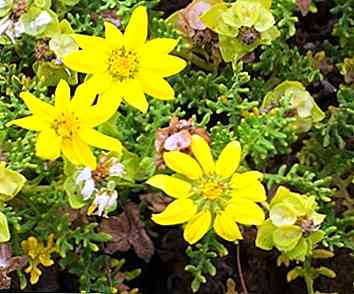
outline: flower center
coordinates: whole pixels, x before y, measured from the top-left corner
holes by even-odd
[[[79,120],[79,118],[72,113],[67,113],[61,112],[58,116],[53,122],[52,126],[58,136],[63,137],[61,138],[71,139],[73,135],[76,131],[80,129]]]
[[[222,186],[219,184],[212,181],[206,181],[202,186],[202,195],[206,198],[210,200],[214,200],[218,198],[222,194],[224,190]]]
[[[257,41],[260,37],[260,33],[253,27],[250,27],[242,26],[239,31],[239,37],[240,41],[246,45],[250,45]]]
[[[134,74],[136,72],[138,63],[136,54],[132,52],[128,52],[123,49],[115,49],[117,50],[113,50],[111,55],[108,61],[108,69],[113,76],[119,79],[124,79],[131,78]]]

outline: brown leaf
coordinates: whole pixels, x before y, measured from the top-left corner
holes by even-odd
[[[302,15],[305,16],[308,14],[309,10],[309,6],[311,5],[312,1],[313,0],[296,0],[296,3],[298,7],[301,12]]]
[[[18,269],[22,269],[27,263],[27,258],[24,256],[12,257],[12,252],[11,248],[10,243],[4,243],[0,245],[0,289],[9,289],[11,286],[11,279],[12,278],[8,277],[8,274]]]
[[[183,119],[180,120],[176,117],[172,117],[168,127],[157,129],[155,136],[155,143],[156,157],[155,162],[158,169],[164,169],[165,165],[163,159],[163,155],[164,151],[174,151],[176,150],[190,154],[191,152],[190,148],[192,135],[196,134],[202,136],[210,144],[210,140],[206,129],[194,127],[191,118],[187,120]]]
[[[141,194],[140,199],[143,201],[147,202],[149,205],[149,209],[154,213],[159,213],[163,211],[166,207],[172,200],[170,198],[166,197],[161,193],[147,193],[142,195]]]
[[[116,251],[120,251],[124,252],[129,250],[132,246],[138,256],[148,262],[154,253],[154,246],[149,236],[145,230],[144,223],[140,219],[139,207],[130,201],[124,208],[124,212],[117,217],[112,217],[106,220],[103,220],[101,225],[102,231],[111,235],[113,239],[106,245],[105,252],[112,254]]]

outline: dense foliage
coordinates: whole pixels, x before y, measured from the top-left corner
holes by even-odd
[[[109,293],[248,293],[310,293],[316,290],[349,294],[353,292],[354,208],[354,0],[236,0],[153,1],[128,0],[0,0],[0,284],[0,288],[18,291]],[[270,282],[273,271],[280,286]],[[288,286],[278,280],[292,282]]]

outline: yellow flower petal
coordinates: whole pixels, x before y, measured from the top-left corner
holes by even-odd
[[[199,179],[202,175],[203,174],[201,168],[197,162],[190,156],[184,153],[177,151],[172,151],[170,152],[165,152],[163,155],[164,160],[167,166],[172,170],[176,172],[186,176],[191,179]]]
[[[192,138],[192,142],[191,147],[194,157],[196,158],[206,174],[210,174],[214,172],[215,165],[214,162],[209,145],[208,144],[202,137],[197,135],[193,135]]]
[[[171,100],[175,98],[175,94],[174,89],[170,86],[168,82],[159,76],[155,75],[156,74],[145,72],[141,72],[137,78],[139,79],[143,88],[143,91],[147,94],[153,97],[163,100]]]
[[[166,209],[161,213],[152,215],[152,220],[156,223],[162,225],[173,225],[180,224],[184,223],[188,221],[195,215],[197,211],[197,207],[192,200],[188,199],[181,198],[174,201],[166,207]]]
[[[44,159],[53,160],[57,159],[60,155],[61,139],[55,132],[53,129],[49,129],[39,133],[36,143],[36,155]]]
[[[162,77],[166,77],[174,75],[178,73],[184,69],[187,65],[186,61],[178,57],[169,55],[156,54],[150,53],[152,54],[144,54],[141,58],[140,62],[141,70],[151,71],[157,75]]]
[[[211,214],[209,210],[203,210],[197,214],[190,220],[189,220],[184,229],[184,239],[190,244],[194,244],[197,242],[209,231],[212,219]]]
[[[50,255],[46,254],[42,254],[39,256],[39,260],[42,265],[46,267],[48,267],[54,264],[54,262],[50,257]]]
[[[123,85],[119,82],[120,83],[114,83],[110,88],[105,91],[100,95],[99,102],[106,110],[107,111],[112,113],[112,115],[115,114],[120,105],[122,101],[122,94],[123,96],[122,89]]]
[[[227,178],[231,176],[236,171],[239,166],[240,161],[241,157],[241,147],[239,142],[237,141],[232,141],[223,149],[216,163],[216,174],[224,178]]]
[[[69,109],[71,97],[70,90],[70,88],[68,84],[65,80],[60,80],[60,81],[57,86],[55,93],[55,107],[58,112],[65,112]]]
[[[222,238],[228,241],[234,241],[239,239],[243,239],[242,235],[237,224],[233,221],[229,215],[224,212],[222,212],[216,216],[213,227],[215,232]]]
[[[233,198],[227,206],[225,212],[230,216],[232,220],[242,224],[249,225],[261,225],[264,221],[265,217],[264,212],[257,204],[252,201],[245,199],[239,199]]]
[[[230,184],[233,189],[239,189],[247,187],[251,184],[257,181],[259,181],[263,179],[263,175],[261,172],[255,171],[249,171],[241,174],[237,173],[233,175],[230,181]]]
[[[39,277],[40,277],[42,273],[40,269],[37,267],[33,267],[30,273],[30,282],[33,286],[35,284],[39,281]]]
[[[106,22],[104,23],[105,27],[105,37],[106,39],[114,49],[118,49],[124,46],[124,40],[123,35],[117,27],[113,24],[109,22]]]
[[[101,52],[97,51],[79,50],[80,51],[75,51],[64,57],[63,61],[66,66],[71,69],[78,72],[94,74],[95,73],[104,73],[107,69],[108,66],[106,61],[107,61],[108,56]]]
[[[97,96],[97,92],[92,89],[87,83],[84,83],[79,85],[76,89],[75,94],[72,100],[71,101],[71,108],[74,112],[79,114],[81,112],[85,109],[89,108],[94,102]]]
[[[155,175],[146,182],[148,184],[154,187],[162,190],[168,195],[175,198],[185,198],[190,196],[190,192],[192,187],[190,183],[174,177],[166,175]]]
[[[233,190],[231,194],[233,196],[231,197],[239,198],[243,198],[258,202],[265,201],[266,199],[266,192],[264,187],[262,183],[258,181],[250,182],[249,186],[246,186],[242,188]]]
[[[113,112],[111,109],[107,110],[103,105],[99,104],[89,108],[83,108],[82,111],[76,113],[79,117],[79,121],[82,127],[86,127],[91,128],[95,127],[101,124],[110,119],[112,115],[115,111]]]
[[[89,146],[85,143],[77,136],[73,136],[73,149],[76,156],[79,160],[81,164],[92,169],[96,169],[96,159],[91,150]]]
[[[37,114],[40,116],[48,116],[53,117],[55,113],[55,107],[51,105],[35,97],[35,96],[28,92],[23,92],[19,94],[21,98],[29,109],[30,109],[33,114]]]
[[[142,86],[139,82],[138,80],[130,80],[125,83],[124,88],[124,92],[123,96],[125,101],[130,105],[136,108],[144,113],[146,113],[146,112],[148,108],[148,103],[144,94]]]
[[[100,93],[102,93],[107,90],[114,86],[114,82],[113,78],[109,72],[103,72],[105,73],[100,73],[94,74],[87,80],[86,80],[84,84],[88,86],[95,94]]]
[[[30,130],[39,131],[45,130],[49,128],[50,128],[50,123],[49,125],[48,121],[42,120],[42,117],[40,117],[37,115],[34,115],[23,118],[14,120],[6,124],[7,127],[10,127],[12,125],[16,125],[23,128]]]
[[[148,30],[148,17],[147,12],[145,7],[139,5],[133,12],[127,27],[124,34],[124,43],[125,47],[128,51],[131,50],[135,51],[141,48],[144,44],[147,38]]]
[[[102,52],[109,51],[109,47],[108,44],[104,38],[95,36],[90,36],[78,34],[73,34],[72,36],[75,41],[82,49],[90,51],[93,51],[97,50],[98,52]]]
[[[79,130],[79,136],[86,144],[99,148],[112,151],[121,152],[122,148],[122,146],[119,140],[105,135],[93,129],[87,128],[83,128]]]
[[[178,40],[169,38],[155,38],[157,39],[150,40],[146,42],[142,50],[142,54],[167,54],[169,53],[177,46]]]
[[[76,155],[74,149],[73,144],[74,143],[69,140],[65,139],[62,141],[62,145],[61,147],[64,155],[69,161],[75,165],[79,165],[80,164],[80,160],[79,159]]]

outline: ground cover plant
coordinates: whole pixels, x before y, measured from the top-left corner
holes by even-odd
[[[271,294],[332,293],[348,294],[354,291],[354,9],[354,0],[150,0],[0,0],[0,275],[0,290],[7,292],[52,292],[172,294],[202,293],[207,294],[267,293]]]

